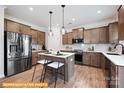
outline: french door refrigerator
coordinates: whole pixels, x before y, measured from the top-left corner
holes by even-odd
[[[31,44],[31,40],[32,40],[31,36],[22,34],[21,33],[9,32],[5,31],[4,36],[4,72],[5,76],[9,76],[22,72],[31,68],[32,64],[32,61],[31,57],[32,59]]]

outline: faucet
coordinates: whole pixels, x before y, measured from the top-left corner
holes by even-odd
[[[113,47],[115,48],[119,45],[123,46],[122,47],[122,54],[124,54],[124,45],[122,44],[117,44]]]

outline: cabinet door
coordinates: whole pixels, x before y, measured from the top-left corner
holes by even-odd
[[[9,20],[5,21],[8,22],[6,24],[7,28],[6,26],[7,30],[7,31],[14,32],[20,32],[20,24]]]
[[[84,43],[91,43],[91,34],[90,30],[85,30],[84,33]]]
[[[20,24],[20,31],[22,34],[31,35],[31,33],[30,26],[25,26],[27,25]]]
[[[108,43],[108,36],[109,32],[108,31],[108,27],[102,27],[100,28],[99,29],[100,33],[99,38],[100,36],[100,43]]]
[[[119,40],[124,40],[124,6],[123,6],[119,9],[118,13],[118,17],[119,29]]]
[[[33,52],[32,55],[32,65],[35,65],[37,62],[38,57],[37,52]]]
[[[72,30],[73,36],[74,39],[78,38],[78,30],[76,29],[74,29]]]
[[[68,44],[72,44],[72,42],[73,36],[71,35],[73,35],[72,32],[68,32],[70,33],[67,33],[68,37]]]
[[[63,35],[63,44],[68,44],[68,34],[67,33]]]
[[[116,76],[117,78],[117,66],[115,65],[111,62],[111,68],[110,79],[111,77],[110,86],[112,88],[116,88],[117,84],[116,85],[117,80]]]
[[[78,31],[78,37],[80,38],[84,38],[84,29],[83,28],[79,28]]]
[[[45,44],[45,33],[40,31],[38,31],[37,35],[38,33],[38,44],[42,45]]]
[[[96,29],[92,29],[91,32],[91,43],[95,44],[99,43],[99,29],[95,28]]]
[[[32,44],[37,44],[37,30],[31,29],[32,40]]]
[[[86,52],[83,52],[83,64],[87,65],[91,65],[91,57],[90,53]]]
[[[113,23],[109,24],[109,43],[118,43],[118,23],[116,22],[117,23]]]
[[[91,66],[100,67],[100,54],[98,53],[91,53]]]

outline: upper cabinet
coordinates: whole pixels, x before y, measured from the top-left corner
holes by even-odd
[[[31,29],[32,42],[32,44],[37,44],[37,30]]]
[[[75,39],[78,38],[83,38],[84,36],[84,28],[78,28],[76,29],[72,29],[73,38]]]
[[[84,43],[91,43],[91,30],[85,30],[84,33]]]
[[[6,31],[16,32],[20,32],[20,24],[13,21],[7,20],[6,21]]]
[[[67,33],[62,36],[63,44],[68,44],[68,34]]]
[[[99,35],[100,39],[99,37],[99,43],[110,43],[108,42],[109,36],[109,31],[108,26],[104,26],[106,27],[100,27],[99,30]]]
[[[94,44],[101,43],[108,43],[108,28],[106,27],[98,27],[100,28],[96,28],[84,30],[84,43],[90,43]]]
[[[109,43],[118,43],[118,22],[114,22],[116,23],[110,23],[109,26]]]
[[[63,42],[62,40],[63,44],[72,44],[72,39],[76,39],[79,38],[83,39],[84,37],[84,28],[78,28],[76,29],[72,29],[72,32],[69,32],[63,35],[62,38]]]
[[[26,25],[20,24],[20,32],[27,35],[31,35],[31,27]]]
[[[73,34],[74,33],[71,32],[67,33],[68,37],[67,35],[68,43],[68,44],[72,44]]]
[[[119,10],[118,11],[118,21],[119,27],[118,36],[119,40],[124,40],[124,6],[121,6]]]
[[[37,33],[38,37],[37,40],[38,38],[38,44],[43,45],[45,44],[45,32],[38,31]]]

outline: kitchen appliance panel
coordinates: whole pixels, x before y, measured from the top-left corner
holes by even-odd
[[[31,68],[32,64],[31,65],[32,61],[31,63],[32,60],[31,57],[32,59],[31,44],[31,40],[32,40],[31,36],[18,33],[13,32],[9,32],[5,31],[4,34],[4,59],[5,59],[4,64],[4,72],[5,76],[8,76],[16,74]]]

